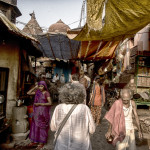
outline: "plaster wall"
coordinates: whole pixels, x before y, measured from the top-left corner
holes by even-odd
[[[7,18],[11,21],[11,8],[6,5],[0,5],[0,10],[2,10],[2,11]]]
[[[149,26],[147,26],[141,30],[135,35],[134,40],[134,46],[138,45],[136,46],[138,46],[138,50],[140,51],[145,50],[150,50],[149,43]]]
[[[0,48],[0,67],[9,68],[9,73],[8,84],[7,93],[6,110],[6,116],[7,118],[11,118],[12,112],[12,107],[16,105],[17,93],[17,82],[18,78],[19,64],[19,47],[17,43],[13,41],[10,42],[6,41],[6,43],[2,45],[1,43]]]

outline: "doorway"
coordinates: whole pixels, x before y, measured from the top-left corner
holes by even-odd
[[[7,68],[0,68],[0,95],[3,95],[4,97],[4,101],[1,105],[1,106],[0,110],[1,108],[0,112],[2,112],[5,116],[6,112],[6,107],[7,93],[8,81],[9,73],[9,69]]]

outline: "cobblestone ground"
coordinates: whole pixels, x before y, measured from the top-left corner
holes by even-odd
[[[115,150],[115,149],[112,145],[108,144],[105,138],[105,133],[106,133],[108,128],[108,124],[106,120],[102,119],[101,120],[101,123],[98,127],[97,125],[96,132],[92,135],[91,136],[91,141],[93,150]],[[47,145],[45,145],[44,149],[53,150],[53,144],[54,134],[53,132],[49,131],[49,137]],[[26,141],[20,141],[16,147],[10,150],[19,150],[23,149],[21,150],[30,149],[28,148],[26,148],[25,145],[30,142],[28,138]],[[137,141],[137,145],[138,143],[137,150],[149,150],[147,145],[147,141],[145,140],[142,141],[144,142],[138,142],[138,139]],[[101,118],[102,118],[103,118],[106,112],[105,109],[102,109],[102,114]],[[56,105],[54,106],[53,106],[51,110],[52,111],[51,115],[52,114],[54,109]],[[36,149],[36,147],[31,148],[33,149],[29,148],[31,149],[30,150]]]

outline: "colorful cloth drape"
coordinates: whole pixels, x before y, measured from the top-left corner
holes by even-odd
[[[107,2],[104,1],[106,0],[88,0],[87,3],[87,21],[85,25],[81,31],[76,37],[74,34],[74,39],[80,41],[85,41],[100,40],[109,41],[116,40],[132,36],[134,34],[144,27],[148,24],[150,23],[150,20],[148,19],[150,15],[150,1],[148,0],[131,0],[133,1],[127,0],[120,0],[122,1],[114,0],[107,0]],[[105,4],[105,10],[104,7],[104,2]]]
[[[80,49],[78,53],[78,58],[84,60],[96,60],[105,59],[109,59],[113,58],[115,53],[114,53],[117,47],[120,42],[120,41],[105,42],[103,41],[82,41],[81,44]]]

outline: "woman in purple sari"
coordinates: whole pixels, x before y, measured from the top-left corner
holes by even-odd
[[[47,86],[45,82],[46,81],[40,81],[37,86],[36,86],[27,92],[28,95],[35,95],[35,98],[33,108],[33,113],[32,122],[31,124],[29,137],[32,142],[27,146],[31,147],[37,144],[38,142],[38,146],[37,149],[38,149],[42,148],[47,141],[48,135],[49,126],[50,116],[50,106],[52,103],[50,97],[50,95],[48,91]]]

